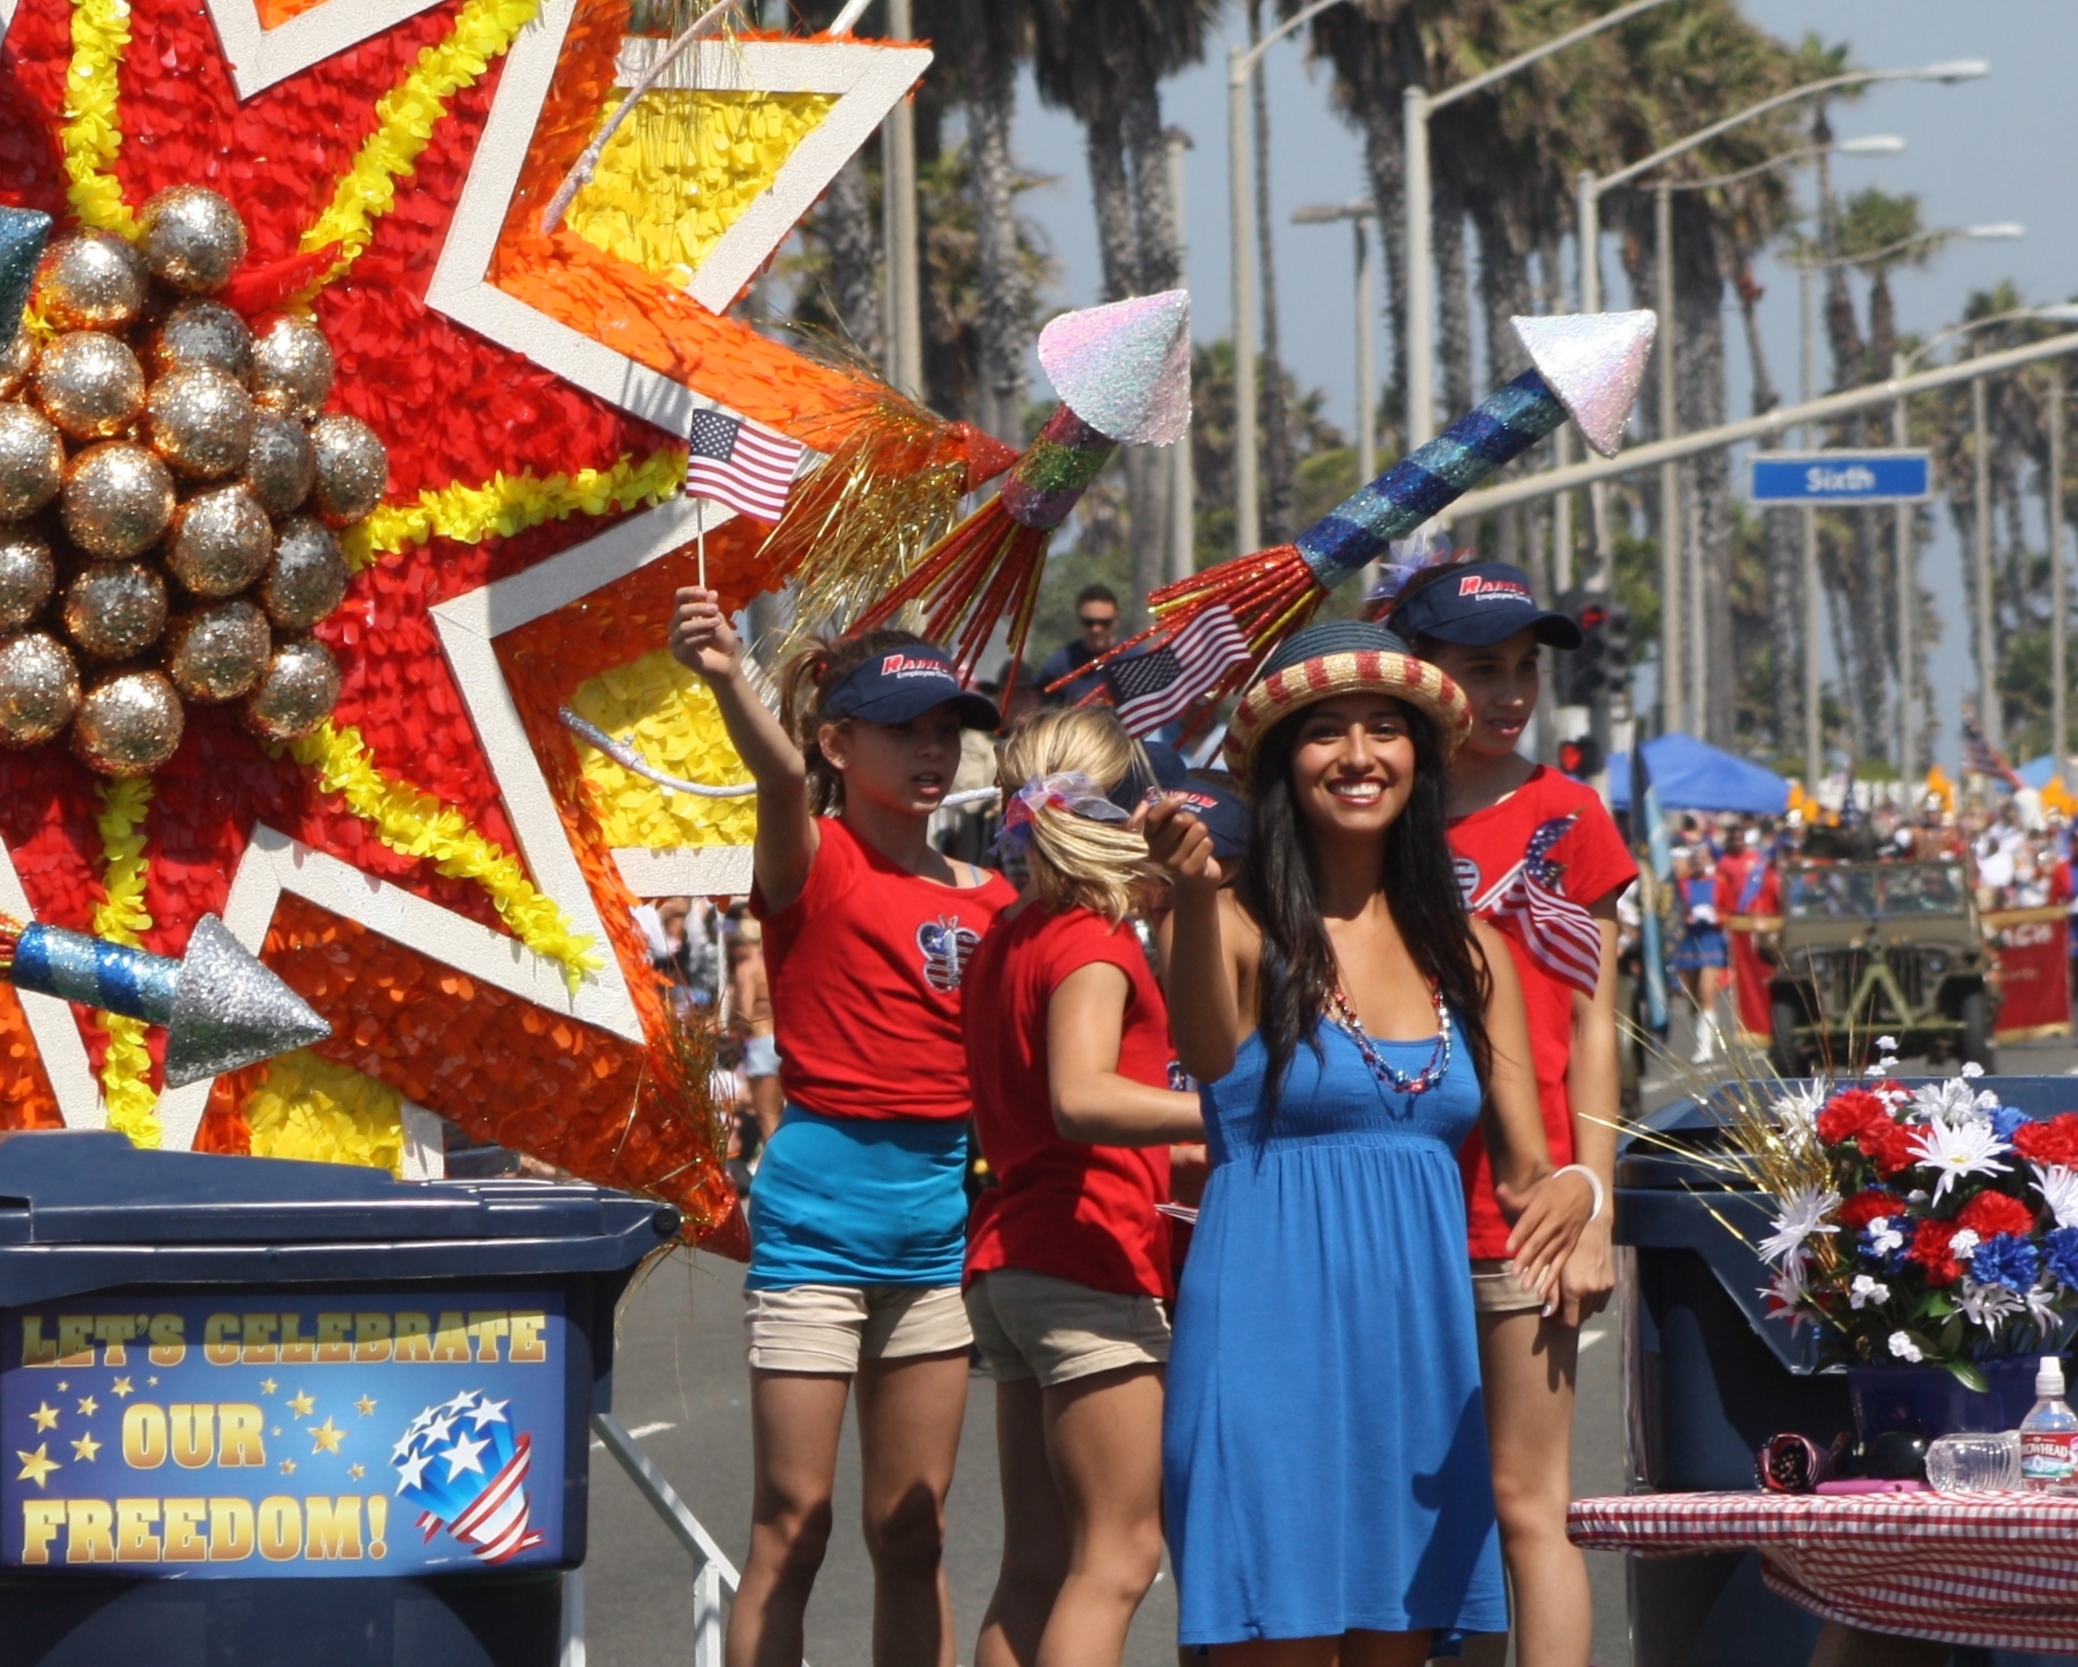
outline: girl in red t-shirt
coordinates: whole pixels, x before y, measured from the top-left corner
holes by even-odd
[[[1005,841],[1024,846],[1031,881],[976,951],[964,1020],[978,1135],[997,1184],[978,1199],[968,1241],[966,1306],[995,1383],[1005,1543],[1000,1576],[977,1643],[976,1666],[1116,1667],[1137,1605],[1156,1576],[1161,1556],[1162,1371],[1168,1357],[1170,1276],[1166,1223],[1155,1207],[1168,1198],[1168,1143],[1201,1137],[1198,1097],[1175,1091],[1166,1002],[1127,916],[1154,877],[1143,839],[1106,795],[1130,777],[1152,780],[1139,749],[1109,710],[1042,712],[1016,731],[1004,749]]]
[[[1517,1658],[1523,1667],[1586,1667],[1592,1632],[1591,1600],[1583,1560],[1566,1535],[1578,1325],[1605,1305],[1613,1285],[1610,1211],[1620,1083],[1614,996],[1618,897],[1637,873],[1622,839],[1594,790],[1517,752],[1538,701],[1540,647],[1576,648],[1583,639],[1574,620],[1538,607],[1526,574],[1501,563],[1445,563],[1419,572],[1395,598],[1386,622],[1458,683],[1473,707],[1474,727],[1449,766],[1447,807],[1453,856],[1466,906],[1508,939],[1530,1021],[1533,1062],[1552,1160],[1581,1167],[1595,1178],[1598,1210],[1561,1270],[1559,1300],[1549,1306],[1519,1283],[1506,1259],[1508,1228],[1494,1195],[1491,1163],[1476,1132],[1462,1154],[1496,1502],[1512,1592]],[[1468,1660],[1500,1662],[1507,1641],[1480,1640],[1466,1650]]]
[[[758,786],[752,910],[761,920],[785,1111],[765,1147],[745,1206],[753,1251],[745,1283],[755,1474],[752,1541],[727,1633],[730,1662],[800,1660],[804,1614],[829,1533],[835,1467],[847,1397],[856,1382],[867,1546],[874,1564],[876,1667],[950,1667],[956,1655],[942,1564],[943,1518],[963,1418],[972,1334],[960,1296],[965,1217],[966,1125],[973,1110],[961,1030],[962,984],[981,935],[1015,894],[1001,876],[946,859],[928,843],[929,820],[953,784],[964,727],[994,729],[996,708],[964,689],[944,652],[908,632],[872,631],[800,655],[783,670],[783,723],[758,698],[714,591],[680,590],[671,648],[712,690],[731,739]]]

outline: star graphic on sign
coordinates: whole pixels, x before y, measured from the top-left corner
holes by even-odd
[[[458,1413],[467,1411],[477,1398],[475,1392],[463,1391],[443,1405],[442,1410]]]
[[[408,1488],[418,1489],[423,1487],[423,1472],[435,1456],[430,1453],[420,1453],[402,1461],[397,1467],[401,1478],[396,1491],[401,1494]]]
[[[59,1411],[50,1407],[47,1403],[39,1403],[39,1407],[30,1416],[37,1430],[47,1431],[55,1428],[60,1417]]]
[[[297,1467],[294,1460],[284,1458],[280,1464],[280,1471],[284,1474],[294,1474]]]
[[[260,1392],[266,1396],[273,1396],[277,1390],[277,1381],[271,1378],[264,1378],[260,1384]]]
[[[160,1381],[157,1375],[150,1375],[147,1379],[147,1383],[149,1387],[156,1387]]]
[[[17,1480],[31,1480],[41,1489],[45,1487],[49,1475],[61,1467],[60,1462],[49,1459],[47,1451],[48,1443],[42,1443],[33,1453],[17,1450],[17,1457],[23,1461],[23,1467],[18,1476]]]
[[[452,1415],[437,1418],[431,1421],[423,1435],[429,1446],[447,1440],[456,1421]]]
[[[474,1428],[480,1432],[486,1425],[507,1423],[504,1410],[509,1404],[509,1400],[494,1401],[485,1396],[470,1415]]]
[[[480,1475],[484,1473],[480,1455],[489,1445],[488,1441],[471,1441],[464,1437],[457,1436],[450,1450],[439,1456],[445,1459],[449,1466],[447,1481],[453,1481],[465,1470]]]
[[[89,1395],[79,1400],[77,1410],[82,1416],[91,1417],[98,1411],[98,1404],[94,1397]]]
[[[358,1463],[349,1467],[349,1478],[357,1481],[363,1479],[365,1475],[365,1467]]]
[[[110,1392],[119,1399],[126,1397],[134,1393],[133,1383],[128,1376],[115,1378]]]
[[[336,1428],[332,1419],[328,1417],[323,1425],[312,1427],[309,1431],[314,1441],[313,1453],[322,1452],[339,1453],[344,1432]]]
[[[372,1416],[377,1408],[377,1401],[365,1394],[354,1403],[358,1413],[362,1416]]]
[[[89,1433],[71,1442],[77,1459],[84,1462],[93,1462],[102,1445]]]
[[[287,1404],[295,1418],[307,1417],[314,1413],[315,1401],[307,1392],[299,1391],[296,1395],[288,1400]]]

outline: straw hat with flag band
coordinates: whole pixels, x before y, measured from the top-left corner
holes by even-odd
[[[1450,757],[1470,732],[1473,720],[1470,704],[1457,684],[1433,664],[1415,657],[1398,635],[1369,621],[1329,621],[1298,631],[1272,653],[1258,678],[1246,688],[1230,721],[1224,754],[1236,778],[1248,780],[1258,743],[1277,723],[1299,709],[1346,694],[1362,692],[1385,694],[1418,708],[1435,723],[1444,757]]]

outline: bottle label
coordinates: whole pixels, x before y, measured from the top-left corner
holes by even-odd
[[[2034,1489],[2068,1489],[2078,1482],[2078,1431],[2025,1431],[2021,1432],[2021,1466],[2023,1487]]]

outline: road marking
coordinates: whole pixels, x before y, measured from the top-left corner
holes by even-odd
[[[638,1425],[628,1432],[633,1439],[639,1439],[676,1428],[676,1423],[669,1421],[660,1421]],[[589,1443],[593,1450],[604,1450],[604,1442],[595,1438]]]

